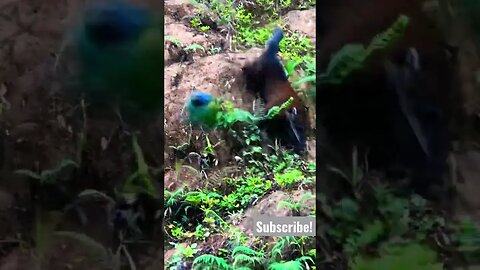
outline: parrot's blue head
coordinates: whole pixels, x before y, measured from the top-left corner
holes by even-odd
[[[110,3],[97,4],[89,7],[86,12],[84,25],[86,33],[90,38],[92,40],[99,45],[103,45],[123,43],[128,41],[135,40],[141,33],[145,29],[149,26],[151,15],[147,9],[119,1],[115,1]]]
[[[198,91],[193,91],[191,95],[190,100],[191,104],[196,107],[200,107],[208,105],[213,99],[214,98],[210,95],[206,93]]]

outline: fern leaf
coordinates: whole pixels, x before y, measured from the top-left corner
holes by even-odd
[[[287,262],[277,262],[270,265],[269,265],[268,269],[271,270],[303,270],[304,268],[303,264],[301,262],[297,261],[289,261]]]
[[[212,269],[224,270],[228,270],[232,268],[231,267],[225,259],[209,254],[205,254],[198,257],[193,261],[192,268],[195,269],[199,269],[199,268],[207,266],[212,267]]]
[[[347,44],[334,55],[327,67],[327,71],[320,75],[320,81],[325,83],[334,84],[340,84],[354,71],[363,68],[366,61],[373,51],[387,48],[397,41],[404,33],[409,22],[409,18],[407,16],[401,15],[386,31],[374,37],[367,48],[360,44]]]
[[[148,175],[148,166],[145,161],[144,158],[142,150],[138,143],[138,140],[136,135],[133,135],[132,138],[132,142],[135,155],[136,155],[137,161],[138,170],[139,174]]]
[[[233,265],[234,267],[243,266],[254,266],[256,262],[255,258],[252,257],[248,255],[242,254],[237,254],[234,259]]]
[[[204,52],[205,52],[205,48],[202,46],[198,44],[193,44],[191,45],[190,45],[184,48],[185,52],[186,51],[192,50],[190,51],[200,50]]]
[[[306,76],[294,82],[292,85],[295,88],[297,88],[304,83],[310,83],[308,82],[315,83],[316,83],[316,75],[309,75],[311,76]]]
[[[247,255],[255,256],[258,253],[249,247],[243,246],[237,246],[237,247],[233,249],[232,253],[232,257],[234,257],[238,254],[236,253],[241,253]]]
[[[316,198],[315,197],[311,192],[307,192],[309,193],[306,193],[303,195],[302,196],[300,199],[300,201],[304,201],[312,198]]]
[[[283,207],[285,208],[294,209],[295,207],[295,205],[293,203],[285,201],[280,201],[277,206],[278,209]]]
[[[394,23],[391,27],[384,32],[374,37],[371,42],[367,49],[369,53],[374,50],[383,49],[398,41],[398,40],[403,34],[407,27],[409,22],[409,18],[404,15],[400,15],[398,19]]]
[[[182,42],[177,38],[176,37],[167,35],[167,36],[164,37],[165,41],[167,41],[171,42],[177,46],[179,47],[182,46]]]
[[[436,255],[434,251],[419,244],[413,243],[408,245],[391,247],[382,257],[373,259],[357,256],[353,261],[352,266],[352,270],[381,270],[385,269],[394,270],[401,270],[405,269],[416,270],[439,270],[443,269],[443,265],[436,262]]]
[[[288,107],[292,104],[293,100],[293,99],[291,96],[287,101],[280,106],[274,106],[268,110],[266,117],[267,119],[271,119],[277,116],[280,112]]]
[[[137,171],[128,178],[125,184],[124,189],[128,192],[132,192],[137,193],[142,191],[145,192],[154,198],[158,198],[158,195],[155,189],[148,171],[148,166],[145,161],[142,150],[138,143],[137,136],[133,134],[132,139],[133,148],[137,161]]]
[[[306,263],[308,261],[314,264],[315,264],[315,261],[309,256],[303,256],[295,260],[301,263]]]

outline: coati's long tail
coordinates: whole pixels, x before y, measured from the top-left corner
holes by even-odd
[[[279,44],[283,38],[284,37],[282,29],[281,29],[277,27],[275,28],[274,29],[271,37],[267,42],[267,49],[265,53],[265,54],[269,56],[276,57],[276,55],[279,51]]]

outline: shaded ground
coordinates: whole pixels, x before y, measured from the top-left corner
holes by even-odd
[[[43,214],[35,214],[34,205],[51,210],[61,210],[73,201],[78,193],[86,189],[96,189],[112,196],[114,187],[119,187],[135,169],[135,157],[132,150],[131,137],[120,131],[118,119],[112,112],[95,110],[87,105],[83,112],[80,100],[64,98],[64,91],[70,82],[66,76],[72,72],[68,54],[62,50],[68,39],[69,28],[81,12],[84,1],[20,1],[3,1],[0,5],[0,50],[0,81],[2,100],[0,107],[0,188],[1,192],[0,221],[0,239],[8,241],[0,246],[2,257],[0,269],[35,269],[30,265],[39,263],[19,260],[36,250],[30,249],[34,224]],[[106,204],[101,201],[89,208],[82,206],[90,222],[83,226],[74,211],[65,211],[66,217],[56,226],[56,230],[71,230],[85,233],[107,246],[116,241],[104,209]],[[45,259],[44,266],[49,269],[101,269],[91,256],[84,255],[90,249],[78,245],[78,241],[60,240],[60,248],[55,248],[53,260]],[[79,169],[65,171],[66,181],[45,189],[31,186],[31,179],[13,172],[22,169],[38,172],[56,167],[67,158],[79,164]],[[145,128],[139,135],[140,145],[150,144],[144,150],[146,158],[153,168],[160,167],[162,143],[161,118],[157,123]],[[136,1],[153,9],[160,10],[158,1]],[[146,269],[138,256],[133,254],[139,269]],[[138,248],[143,256],[148,256],[148,249]],[[66,244],[70,241],[77,251],[71,250]],[[60,186],[66,190],[57,190]],[[156,176],[156,181],[163,180]]]

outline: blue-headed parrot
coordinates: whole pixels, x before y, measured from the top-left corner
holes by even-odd
[[[221,101],[217,98],[209,94],[203,92],[197,91],[193,91],[187,102],[186,106],[188,113],[188,119],[190,123],[201,126],[210,129],[217,127],[218,121],[219,114],[222,112],[222,105]]]
[[[150,113],[162,108],[163,94],[163,31],[162,18],[155,16],[149,9],[120,1],[109,1],[87,7],[83,19],[74,34],[74,44],[80,66],[80,88],[92,102],[98,102],[110,104],[120,108],[124,111],[136,113]]]

